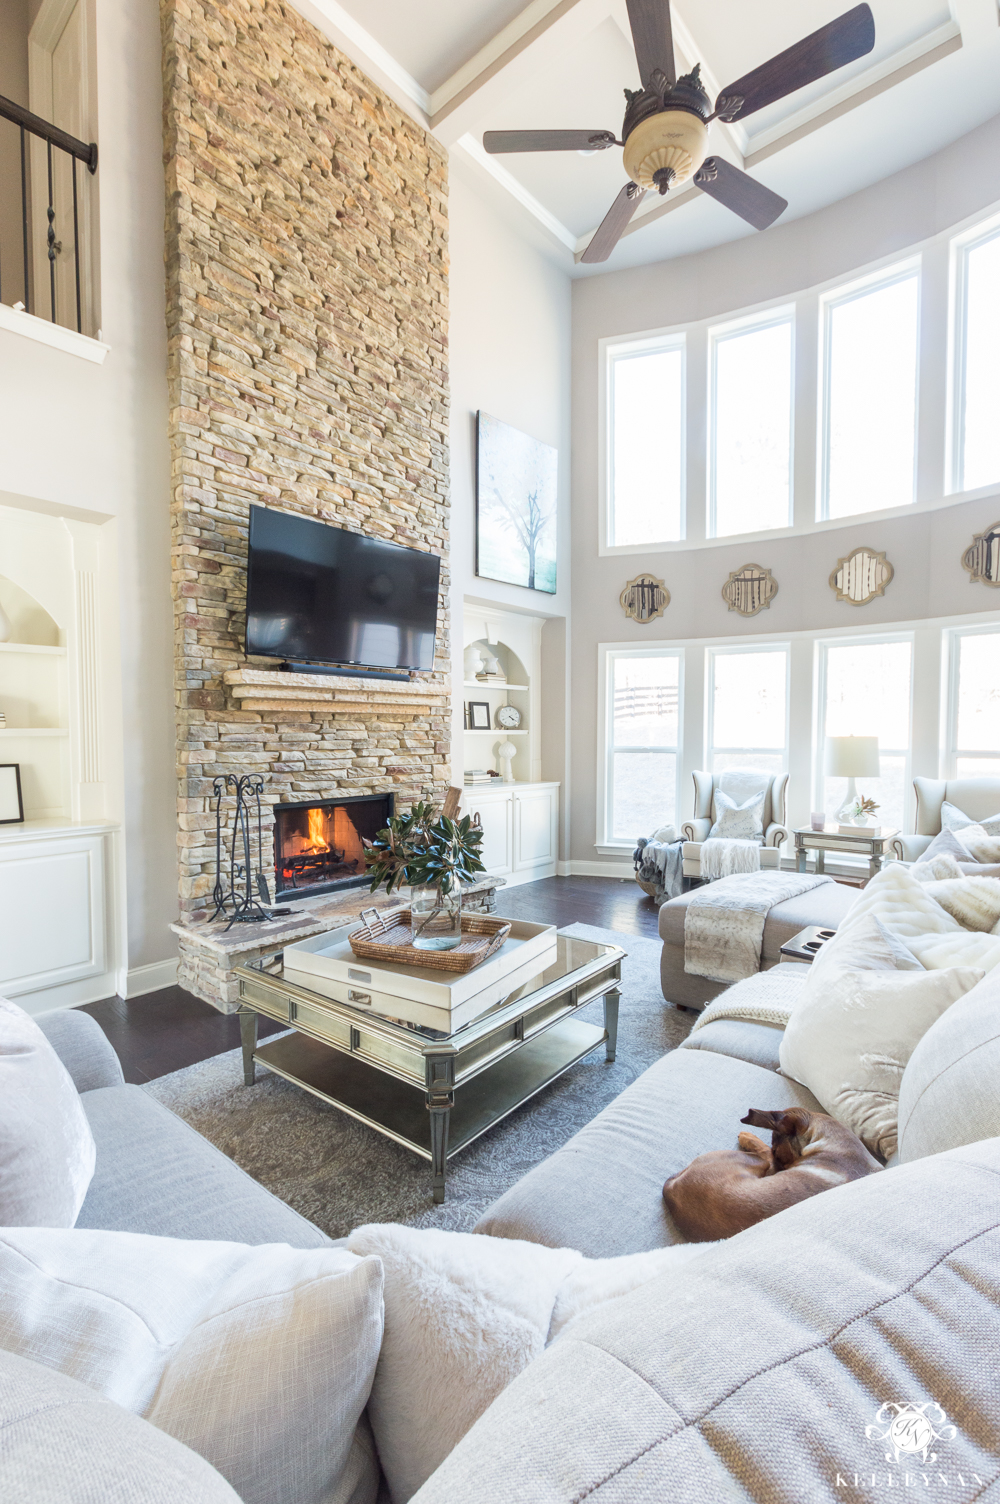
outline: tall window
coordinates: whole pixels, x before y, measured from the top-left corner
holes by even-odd
[[[956,428],[958,443],[958,490],[970,490],[1000,479],[1000,372],[1000,230],[959,250],[958,284],[960,301],[957,323],[960,346],[957,388],[959,403]]]
[[[608,542],[612,547],[678,541],[683,535],[684,406],[683,394],[684,348],[682,339],[618,347],[610,352],[608,363]]]
[[[950,749],[954,775],[959,777],[1000,776],[1000,631],[956,632],[952,635]]]
[[[876,799],[878,823],[904,830],[909,767],[911,711],[911,641],[906,639],[875,642],[846,641],[822,644],[822,716],[817,749],[822,806],[828,813],[836,811],[845,799],[845,780],[825,777],[825,749],[827,736],[878,736],[881,777],[857,780],[859,793]]]
[[[777,774],[787,766],[788,719],[788,650],[784,646],[748,649],[710,649],[708,666],[709,752],[711,771],[718,772],[737,767]]]
[[[756,326],[711,335],[711,474],[709,536],[720,536],[785,527],[791,523],[792,343],[792,317],[787,315]]]
[[[833,518],[913,503],[915,484],[918,314],[919,278],[915,269],[877,286],[825,300],[822,516]]]
[[[633,842],[641,836],[649,836],[662,825],[673,823],[676,817],[676,787],[679,726],[680,655],[675,652],[649,652],[634,654],[625,651],[608,654],[607,794],[606,833],[610,842]]]

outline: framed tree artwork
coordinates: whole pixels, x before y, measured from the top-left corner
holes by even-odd
[[[476,574],[481,577],[506,582],[553,594],[557,586],[556,561],[558,450],[480,411],[477,415]]]

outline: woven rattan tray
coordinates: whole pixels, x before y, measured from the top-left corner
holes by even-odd
[[[477,914],[463,915],[461,921],[462,938],[458,946],[446,951],[420,950],[412,944],[411,913],[409,909],[386,912],[371,908],[361,912],[362,926],[347,936],[352,950],[357,957],[458,973],[468,972],[496,953],[510,934],[510,922]]]

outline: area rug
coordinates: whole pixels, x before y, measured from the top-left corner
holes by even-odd
[[[660,941],[577,924],[565,931],[581,938],[619,944],[628,954],[623,966],[616,1062],[607,1064],[602,1046],[449,1162],[446,1202],[438,1206],[430,1200],[430,1164],[278,1076],[259,1069],[255,1087],[243,1086],[241,1052],[236,1049],[156,1080],[144,1089],[188,1122],[264,1186],[335,1238],[366,1222],[401,1222],[416,1226],[469,1231],[496,1198],[573,1135],[657,1059],[683,1041],[695,1017],[664,1002],[659,981]],[[579,1016],[601,1023],[602,1011],[598,1001]]]

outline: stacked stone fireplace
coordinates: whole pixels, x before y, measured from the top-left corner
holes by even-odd
[[[323,841],[310,841],[293,809],[358,809],[361,797],[389,806],[442,798],[450,780],[447,285],[447,156],[442,148],[291,7],[273,0],[163,0],[167,200],[167,305],[172,465],[172,540],[178,745],[179,894],[182,924],[200,924],[211,912],[215,867],[214,779],[229,772],[262,774],[264,802],[290,823],[278,890],[287,894],[358,882],[356,845],[324,814]],[[247,661],[244,650],[247,536],[250,504],[268,505],[442,556],[435,666],[408,684],[282,673],[265,660]],[[269,820],[263,832],[262,871],[277,874]],[[309,844],[345,852],[338,861]]]

